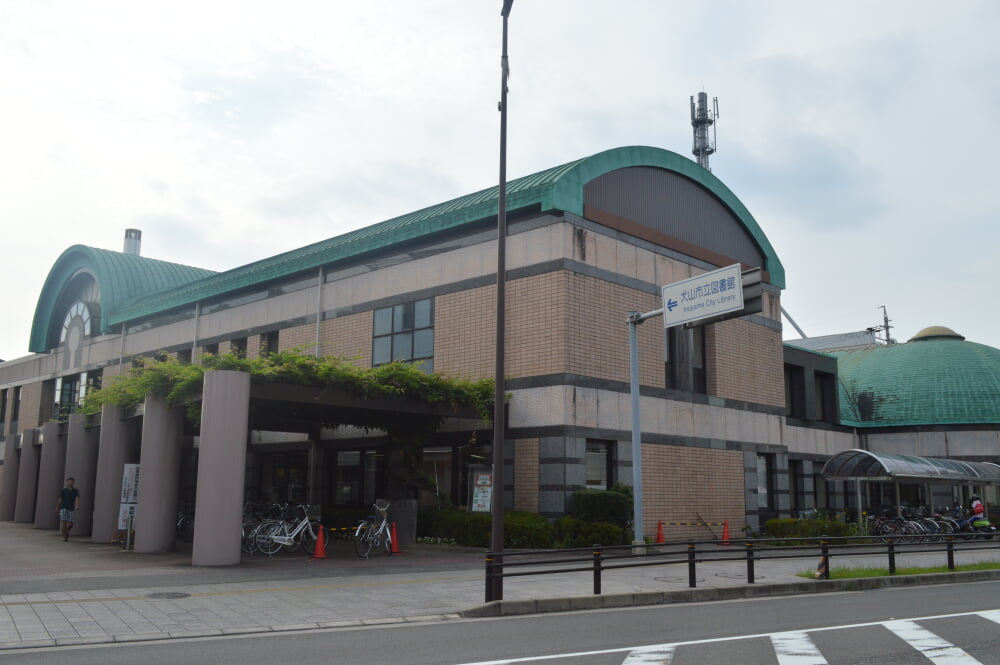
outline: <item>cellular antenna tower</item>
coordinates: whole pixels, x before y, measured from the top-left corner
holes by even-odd
[[[700,91],[697,95],[697,105],[694,96],[690,97],[691,117],[691,122],[693,129],[693,153],[696,157],[697,163],[707,170],[711,171],[709,164],[709,156],[716,151],[716,135],[714,126],[715,120],[719,117],[717,96],[712,100],[713,106],[709,111],[707,93]],[[709,127],[712,127],[712,137],[709,139]]]

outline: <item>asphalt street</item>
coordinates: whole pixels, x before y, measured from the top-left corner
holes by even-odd
[[[0,661],[29,665],[141,663],[155,665],[295,663],[305,665],[502,665],[525,664],[605,665],[772,664],[785,665],[867,663],[927,663],[966,665],[1000,663],[1000,582],[976,583],[736,601],[582,612],[499,619],[463,619],[261,635],[244,635],[113,645],[16,650],[0,653]]]

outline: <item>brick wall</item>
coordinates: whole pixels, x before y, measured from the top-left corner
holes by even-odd
[[[254,359],[260,357],[261,341],[261,335],[251,335],[247,337],[245,358],[250,359]]]
[[[538,512],[539,506],[539,439],[519,439],[514,441],[514,510],[521,511]]]
[[[315,348],[315,335],[316,327],[314,323],[313,323],[283,329],[279,331],[279,351],[286,351],[292,349],[297,349],[305,353],[312,353]]]
[[[780,407],[785,406],[783,367],[783,354],[781,332],[758,324],[736,319],[711,325],[706,328],[705,340],[706,369],[709,395]]]
[[[50,387],[46,390],[43,382],[36,382],[22,386],[21,393],[21,401],[19,413],[18,432],[22,433],[29,429],[40,427],[43,421],[42,414],[45,393],[52,395],[54,388]],[[46,417],[50,414],[52,401],[51,396],[47,401]]]
[[[373,311],[368,311],[323,321],[320,330],[320,356],[336,356],[349,359],[360,367],[371,367],[372,359]]]
[[[643,466],[644,524],[645,536],[655,536],[658,521],[671,522],[722,522],[729,519],[731,537],[740,537],[745,521],[745,510],[743,452],[700,448],[642,444]],[[667,526],[664,530],[667,540],[708,539],[722,536],[722,526],[702,527]]]
[[[629,381],[627,313],[631,309],[646,311],[659,307],[656,296],[567,271],[558,271],[508,282],[507,286],[506,377],[513,378],[559,373],[571,373],[624,382]],[[495,287],[489,286],[437,297],[435,304],[435,370],[443,374],[476,378],[492,375],[494,365],[495,315]],[[663,386],[663,327],[654,320],[640,327],[640,377],[644,385]]]
[[[627,316],[629,311],[652,311],[662,306],[662,300],[657,296],[583,275],[572,273],[569,277],[569,301],[566,334],[569,351],[568,371],[575,374],[628,383],[629,379],[629,357]],[[662,320],[655,318],[640,325],[638,330],[639,348],[640,381],[643,385],[665,387],[664,356],[664,331]]]

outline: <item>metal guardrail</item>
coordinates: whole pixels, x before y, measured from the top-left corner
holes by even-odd
[[[731,539],[728,545],[716,540],[678,542],[661,544],[606,546],[596,544],[589,548],[548,550],[488,552],[485,561],[485,602],[502,599],[494,596],[494,580],[515,577],[581,572],[593,572],[593,593],[600,596],[604,571],[620,569],[679,564],[686,564],[688,571],[688,586],[695,589],[697,563],[745,561],[748,584],[755,584],[755,563],[759,561],[820,556],[817,578],[829,580],[830,560],[836,556],[886,554],[890,576],[896,573],[896,555],[903,554],[944,552],[948,570],[955,570],[954,551],[969,550],[1000,549],[1000,542],[985,546],[954,533],[921,536],[921,542],[913,543],[911,537],[862,536],[758,539]],[[977,547],[955,547],[962,543]]]

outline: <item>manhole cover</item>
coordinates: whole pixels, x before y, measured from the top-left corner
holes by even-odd
[[[181,599],[190,597],[190,593],[178,592],[156,592],[145,595],[145,597],[151,599]]]

